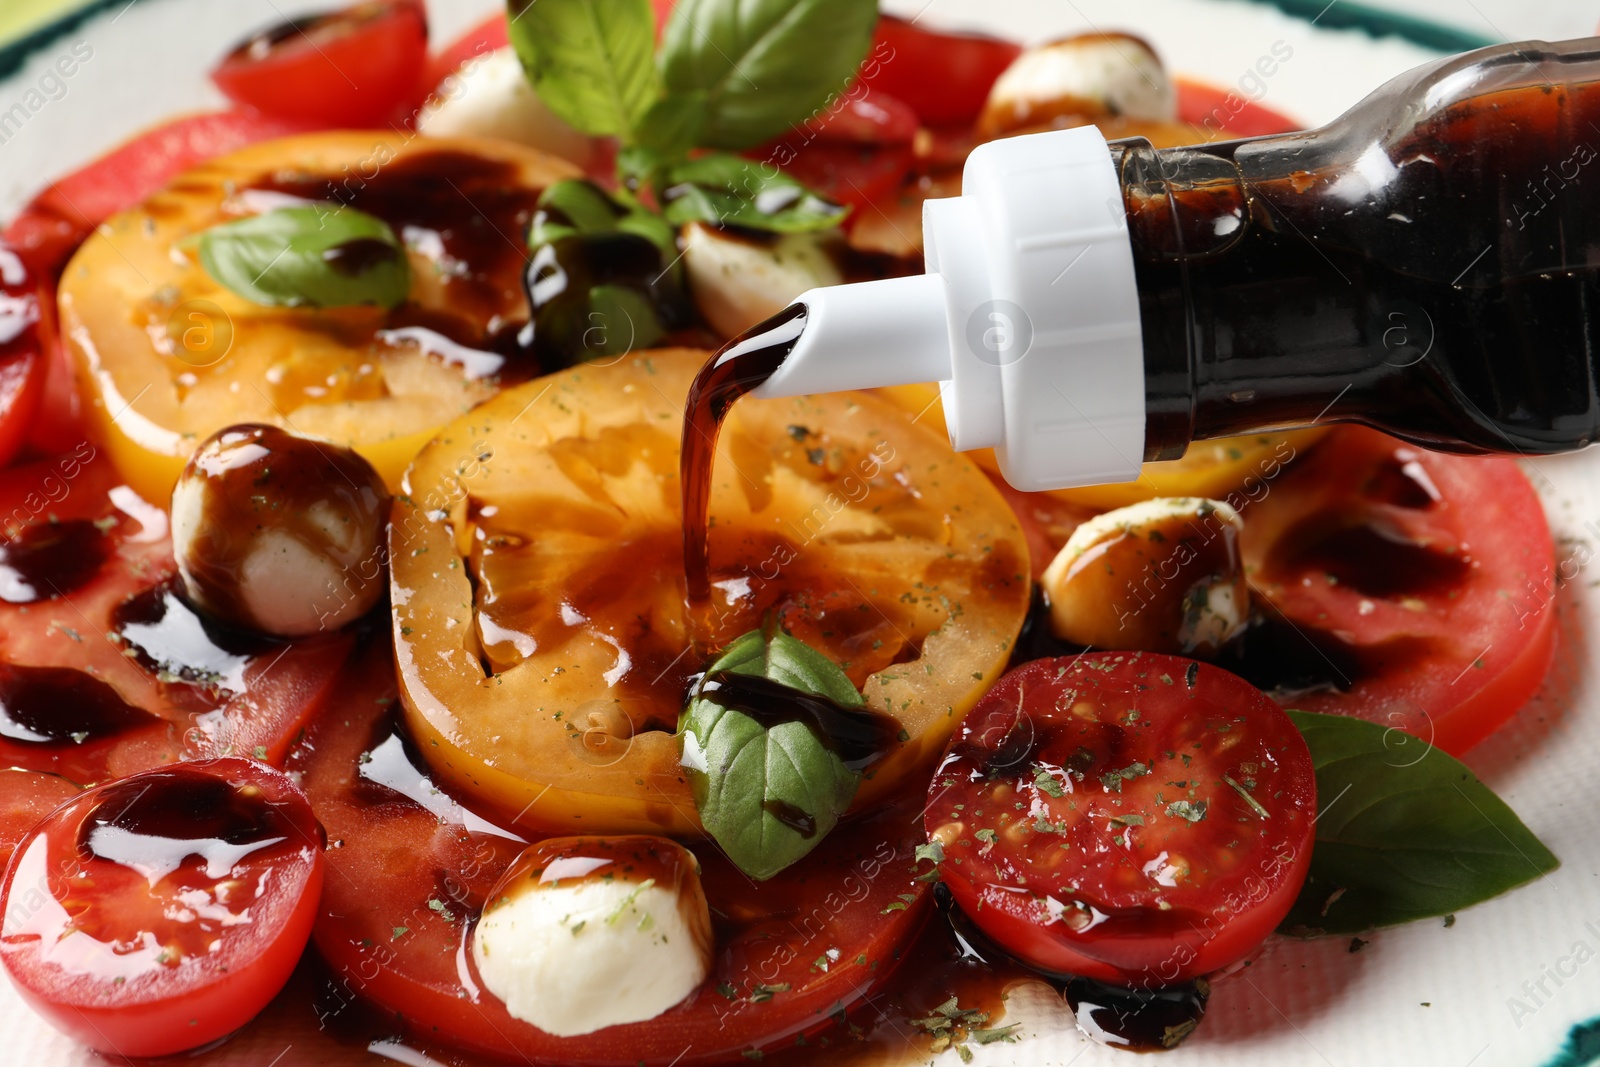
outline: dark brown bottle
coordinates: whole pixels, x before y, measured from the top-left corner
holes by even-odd
[[[1189,441],[1321,421],[1360,421],[1439,451],[1549,453],[1584,447],[1600,430],[1600,38],[1554,44],[1506,45],[1445,60],[1391,82],[1320,131],[1161,151],[1135,140],[1111,146],[1123,183],[1140,300],[1147,394],[1145,459],[1175,458]]]
[[[815,289],[799,296],[805,328],[754,395],[767,397],[938,380],[952,443],[960,450],[994,446],[1001,471],[1016,489],[1038,490],[1132,479],[1141,461],[1177,458],[1191,441],[1335,421],[1363,422],[1435,450],[1546,453],[1584,448],[1600,426],[1600,39],[1498,46],[1440,60],[1391,81],[1334,123],[1306,132],[1158,151],[1141,138],[1107,144],[1091,126],[1006,138],[981,145],[967,158],[961,196],[924,203],[925,275]]]

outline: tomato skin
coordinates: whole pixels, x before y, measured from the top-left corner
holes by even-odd
[[[323,882],[321,834],[305,797],[286,774],[252,761],[230,758],[152,771],[80,794],[47,817],[20,844],[0,890],[6,904],[0,958],[24,1000],[53,1026],[92,1048],[117,1056],[163,1056],[215,1041],[250,1020],[288,980],[308,937]],[[156,811],[171,789],[197,787],[196,796],[222,797],[271,821],[256,824],[283,832],[273,840],[231,822],[228,840],[238,842],[220,875],[207,870],[212,861],[191,853],[164,874],[147,875],[93,851],[87,826],[126,823],[138,803]],[[151,957],[156,949],[183,943],[182,961],[174,965]],[[217,908],[237,916],[248,908],[249,922],[217,920]],[[194,892],[203,894],[204,904],[194,906]],[[160,864],[159,853],[139,853]],[[138,823],[127,837],[139,841]],[[241,889],[229,881],[258,887]]]
[[[497,998],[483,991],[471,968],[470,925],[497,882],[525,848],[525,842],[478,821],[436,814],[367,775],[388,776],[395,764],[382,756],[363,761],[362,754],[400,743],[390,726],[395,691],[391,652],[374,642],[292,760],[330,840],[328,880],[312,941],[333,974],[319,1001],[337,1011],[356,998],[377,1004],[388,1018],[400,1018],[413,1037],[516,1062],[658,1067],[744,1062],[741,1053],[789,1046],[797,1035],[828,1027],[832,1013],[871,994],[885,982],[931,912],[931,882],[914,880],[929,864],[915,862],[917,795],[886,806],[883,812],[839,827],[814,855],[757,887],[707,843],[689,842],[702,864],[702,885],[714,915],[719,915],[712,976],[685,1001],[652,1019],[558,1039],[511,1016]],[[837,948],[842,962],[823,972],[813,965],[825,948]],[[761,984],[790,986],[770,999],[745,999]]]
[[[1308,749],[1292,723],[1266,696],[1229,672],[1177,657],[1144,653],[1097,653],[1035,661],[1006,674],[966,719],[930,784],[925,826],[943,846],[942,879],[968,916],[1005,951],[1038,970],[1152,988],[1212,973],[1250,954],[1288,913],[1309,867],[1316,809],[1315,776]]]
[[[509,46],[507,17],[503,11],[487,18],[432,55],[428,60],[424,81],[437,93],[441,82],[471,60]]]
[[[880,91],[907,103],[926,124],[934,125],[972,122],[980,114],[992,85],[1023,49],[1015,43],[981,35],[937,32],[891,16],[881,16],[859,78],[871,87],[868,97]]]
[[[1539,688],[1554,652],[1554,545],[1539,498],[1514,460],[1432,453],[1366,428],[1339,427],[1270,487],[1270,492],[1246,511],[1241,547],[1255,590],[1295,628],[1297,640],[1317,651],[1307,658],[1347,685],[1281,694],[1280,703],[1309,711],[1352,715],[1412,733],[1453,754],[1462,753],[1509,719]]]
[[[48,293],[15,250],[0,238],[0,465],[8,462],[21,446],[44,391],[48,361],[41,324],[44,313],[40,299]]]
[[[79,787],[59,775],[35,772],[14,767],[0,768],[0,874],[4,870],[16,846],[36,824],[55,808],[78,793]]]
[[[916,159],[913,144],[918,128],[918,117],[907,105],[883,92],[869,92],[857,96],[853,92],[837,100],[830,108],[797,126],[784,135],[745,154],[782,170],[835,202],[860,208],[901,186]]]
[[[1178,119],[1203,127],[1214,139],[1235,139],[1287,132],[1303,128],[1301,124],[1274,110],[1240,96],[1237,92],[1216,87],[1202,82],[1178,76],[1173,79],[1177,97]]]
[[[414,100],[426,59],[427,41],[426,13],[419,0],[371,0],[323,16],[283,24],[238,46],[211,73],[212,80],[230,100],[268,115],[335,128],[374,125],[394,116]]]
[[[0,469],[0,540],[8,540],[51,523],[88,525],[99,531],[90,547],[101,557],[97,566],[62,594],[26,603],[0,603],[0,691],[15,670],[47,669],[86,675],[78,681],[102,683],[133,710],[126,722],[75,743],[36,744],[0,735],[0,765],[60,774],[82,786],[181,760],[255,752],[265,761],[279,763],[329,692],[354,643],[350,633],[338,633],[290,644],[264,641],[230,655],[232,677],[216,686],[167,678],[129,655],[135,651],[119,632],[118,613],[125,603],[164,585],[175,573],[165,513],[136,500],[95,445],[81,440],[73,450],[53,458]]]
[[[240,110],[195,113],[148,129],[81,168],[51,182],[8,224],[3,237],[37,276],[53,280],[70,255],[103,220],[141,200],[196,163],[255,143],[305,131],[307,125]]]

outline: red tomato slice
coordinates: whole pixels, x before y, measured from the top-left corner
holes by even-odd
[[[78,793],[77,785],[57,775],[12,768],[0,769],[0,873],[4,870],[16,846],[34,826],[54,809]]]
[[[1242,673],[1275,694],[1281,704],[1311,711],[1348,714],[1409,731],[1456,755],[1504,723],[1538,689],[1551,660],[1555,642],[1553,541],[1538,497],[1517,465],[1510,459],[1437,455],[1363,427],[1338,428],[1246,511],[1241,547],[1254,588],[1268,599],[1268,634],[1247,633]]]
[[[420,0],[371,0],[334,12],[290,20],[258,33],[237,46],[211,73],[212,80],[230,100],[270,115],[337,128],[371,125],[400,116],[407,107],[415,104],[427,57],[427,15]]]
[[[1303,128],[1301,124],[1272,109],[1249,100],[1236,92],[1179,76],[1174,79],[1179,120],[1200,126],[1210,132],[1229,139],[1250,137],[1291,131]]]
[[[251,144],[301,131],[304,125],[244,112],[216,112],[180,118],[147,131],[82,168],[51,183],[8,225],[0,242],[18,256],[30,277],[37,314],[34,341],[42,354],[23,387],[8,392],[0,381],[0,458],[5,458],[15,411],[18,424],[32,423],[27,442],[42,454],[70,452],[82,438],[80,408],[70,363],[55,331],[55,280],[69,258],[93,229],[111,215],[134,204],[184,170],[201,161]],[[7,283],[6,296],[19,296]],[[16,273],[7,267],[0,275]]]
[[[751,150],[747,155],[778,165],[791,176],[838,203],[861,206],[900,187],[916,158],[913,144],[918,128],[918,117],[907,105],[879,91],[858,98],[841,100],[837,107],[818,115],[766,145]]]
[[[48,362],[40,326],[42,315],[40,281],[16,251],[0,238],[0,465],[8,462],[21,446],[43,394]]]
[[[253,144],[307,130],[306,124],[240,111],[206,112],[176,119],[144,132],[78,170],[51,182],[5,229],[4,239],[38,276],[52,279],[84,238],[112,214],[139,202],[179,173],[204,160]]]
[[[53,812],[20,843],[4,884],[5,921],[0,930],[0,957],[25,1001],[53,1025],[88,1046],[115,1056],[160,1056],[200,1046],[226,1035],[253,1017],[282,987],[299,958],[311,929],[323,876],[323,840],[309,804],[286,773],[237,757],[154,770],[89,790]]]
[[[444,78],[458,70],[470,60],[499,50],[509,45],[506,13],[500,12],[485,19],[430,57],[425,78],[426,84],[436,90]]]
[[[977,118],[996,79],[1024,49],[1018,44],[982,35],[936,32],[891,16],[881,16],[871,46],[862,65],[860,78],[876,92],[881,91],[909,105],[925,124],[970,123]]]
[[[1211,973],[1248,955],[1277,926],[1295,899],[1309,865],[1316,809],[1315,780],[1309,750],[1290,720],[1265,696],[1228,671],[1176,657],[1143,653],[1101,653],[1036,661],[1006,674],[968,716],[931,783],[925,821],[930,837],[942,843],[941,877],[965,912],[988,936],[1022,962],[1045,971],[1153,988]]]
[[[784,1045],[830,1024],[830,1017],[879,989],[928,915],[929,882],[916,882],[919,796],[834,831],[812,855],[769,881],[754,884],[706,843],[693,843],[714,920],[717,953],[710,979],[690,998],[656,1018],[575,1037],[557,1038],[510,1016],[497,998],[481,989],[470,962],[470,929],[488,894],[526,844],[463,809],[435,788],[393,731],[394,674],[388,646],[376,642],[289,764],[300,775],[329,839],[329,872],[313,942],[335,975],[321,1001],[336,1012],[355,997],[375,1003],[417,1038],[519,1061],[586,1065],[723,1063]]]
[[[87,442],[66,456],[0,471],[0,765],[58,774],[82,786],[177,760],[244,754],[279,764],[329,689],[354,640],[345,633],[291,644],[230,634],[194,614],[170,591],[173,563],[165,513],[135,497]]]

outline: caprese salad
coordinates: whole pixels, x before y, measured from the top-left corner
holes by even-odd
[[[1078,123],[1167,145],[1288,128],[1289,119],[1170,75],[1142,39],[1103,33],[1029,47],[880,16],[873,0],[520,0],[455,43],[433,51],[418,0],[374,0],[259,31],[219,60],[211,76],[235,107],[178,118],[49,183],[3,234],[0,309],[0,964],[38,1014],[95,1050],[139,1058],[208,1047],[286,1000],[337,1041],[402,1043],[431,1055],[584,1065],[957,1057],[1029,1036],[1005,1016],[1004,989],[1025,977],[1052,983],[1096,1040],[1132,1049],[1174,1048],[1199,1025],[1209,995],[1272,936],[1337,936],[1457,912],[1553,869],[1557,858],[1454,757],[1506,722],[1540,685],[1553,653],[1553,546],[1536,494],[1511,460],[1436,455],[1352,426],[1207,442],[1123,485],[1025,495],[1000,482],[991,457],[950,451],[933,386],[737,404],[708,463],[702,600],[689,604],[680,454],[692,384],[713,349],[819,284],[920,270],[920,202],[957,191],[965,152],[987,139]]]

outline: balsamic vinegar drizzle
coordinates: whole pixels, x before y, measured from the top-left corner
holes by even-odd
[[[106,786],[98,807],[81,823],[78,846],[82,853],[146,871],[153,881],[176,869],[191,856],[204,861],[208,877],[221,878],[245,855],[283,843],[296,848],[303,843],[289,816],[256,792],[245,791],[219,778],[178,765],[159,774]]]
[[[155,716],[123,700],[110,685],[75,668],[0,664],[0,738],[25,744],[48,745],[82,744],[113,737],[132,729],[159,721]]]
[[[758,675],[718,670],[705,678],[696,694],[726,709],[741,712],[768,729],[795,720],[809,725],[820,739],[837,754],[848,769],[859,772],[883,757],[896,742],[900,726],[894,718],[867,708],[849,708],[824,696],[802,691]],[[784,822],[784,816],[775,810],[773,814]]]
[[[1019,977],[1032,977],[1044,980],[1061,993],[1082,1032],[1099,1043],[1131,1051],[1160,1051],[1176,1047],[1195,1029],[1203,1018],[1211,988],[1204,978],[1146,990],[1077,976],[1047,974],[1023,967],[992,942],[954,902],[947,888],[941,885],[935,888],[935,902],[955,941],[957,957],[993,968],[1010,965]]]
[[[710,636],[712,617],[710,573],[707,538],[711,478],[719,429],[735,401],[760,387],[773,375],[798,342],[806,321],[806,307],[797,303],[725,344],[704,366],[691,385],[686,402],[680,459],[683,549],[690,631],[698,644]]]
[[[228,628],[195,609],[179,594],[176,580],[170,580],[133,595],[113,611],[111,632],[131,657],[148,671],[181,681],[241,691],[244,686],[244,670],[252,658],[282,644],[260,635]]]
[[[0,600],[14,604],[27,604],[70,594],[93,578],[106,558],[106,540],[100,529],[89,519],[73,519],[53,522],[37,522],[26,525],[13,537],[0,543]]]

